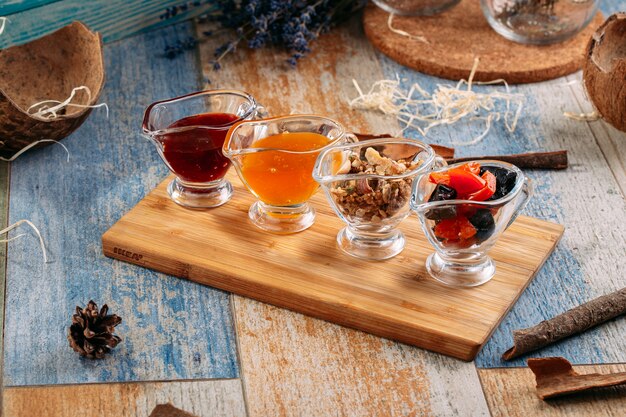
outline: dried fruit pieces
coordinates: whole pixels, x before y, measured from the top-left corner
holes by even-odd
[[[465,199],[477,201],[484,201],[490,198],[496,191],[496,177],[490,171],[486,170],[482,173],[479,163],[471,162],[443,172],[435,172],[431,173],[429,178],[430,182],[440,185],[448,186],[456,191],[458,199]]]
[[[493,233],[495,229],[495,221],[493,215],[489,209],[479,209],[469,218],[469,222],[475,227],[477,232],[476,237],[481,240],[485,240],[490,237]]]
[[[469,239],[477,234],[477,230],[464,215],[459,215],[453,218],[442,220],[435,225],[435,235],[440,238],[451,241],[460,241]]]
[[[452,200],[457,198],[457,193],[454,189],[442,184],[438,184],[428,200],[430,202]],[[445,207],[431,209],[425,212],[425,217],[431,220],[438,220],[452,218],[456,216],[456,206],[443,206]]]
[[[484,166],[481,170],[481,175],[485,172],[491,172],[495,177],[496,181],[496,185],[495,192],[488,200],[495,200],[503,197],[513,190],[517,180],[517,174],[504,168],[494,167],[484,168]]]
[[[437,185],[429,198],[429,202],[456,200],[469,200],[479,202],[496,200],[503,197],[513,189],[517,180],[517,174],[504,168],[494,167],[482,167],[476,162],[471,162],[443,171],[430,173],[429,181]],[[475,243],[479,243],[489,238],[495,232],[495,221],[494,216],[498,208],[490,209],[480,208],[471,204],[460,205],[456,204],[450,204],[430,209],[425,215],[428,219],[436,221],[434,228],[435,236],[446,244],[450,243],[458,247],[468,247]]]

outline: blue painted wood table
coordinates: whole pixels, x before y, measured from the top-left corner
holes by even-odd
[[[528,100],[514,136],[497,123],[479,145],[457,147],[460,156],[568,149],[571,165],[567,171],[530,171],[537,186],[536,196],[525,213],[564,224],[567,230],[558,247],[474,362],[467,363],[358,332],[203,286],[102,257],[99,236],[162,180],[167,173],[151,144],[138,134],[143,111],[151,102],[208,87],[244,88],[255,96],[273,113],[307,112],[325,114],[338,119],[355,131],[392,132],[399,128],[393,119],[350,109],[347,102],[355,96],[352,78],[367,86],[379,79],[398,77],[405,87],[417,81],[428,90],[444,81],[403,68],[372,49],[356,20],[319,39],[312,54],[294,70],[282,64],[283,55],[273,50],[239,51],[228,58],[222,71],[213,72],[209,64],[213,49],[225,39],[213,38],[171,61],[161,56],[165,46],[207,29],[201,24],[184,21],[194,13],[179,17],[182,23],[162,28],[157,15],[173,2],[99,2],[121,8],[115,19],[94,13],[81,1],[10,1],[0,7],[10,17],[0,47],[29,40],[79,17],[104,32],[107,83],[101,100],[109,104],[110,116],[96,109],[82,127],[64,141],[72,157],[67,164],[62,147],[54,146],[26,153],[13,163],[0,165],[0,227],[27,218],[40,228],[52,261],[44,265],[35,235],[25,229],[26,236],[0,246],[3,312],[3,412],[7,416],[149,415],[156,404],[169,402],[199,416],[338,415],[342,416],[425,415],[497,416],[626,415],[625,389],[545,403],[535,398],[533,377],[522,359],[504,363],[499,357],[512,341],[511,330],[529,326],[587,300],[625,286],[626,214],[626,136],[602,122],[578,122],[563,117],[563,111],[590,112],[580,84],[580,73],[552,81],[513,87]],[[105,361],[82,360],[67,346],[66,331],[73,308],[91,299],[106,303],[125,320],[117,329],[124,341]],[[619,319],[538,352],[534,356],[565,356],[586,372],[626,370],[626,323]],[[432,130],[428,141],[450,145],[479,133],[479,126],[458,125]],[[603,2],[604,14],[626,8],[625,1]],[[145,8],[132,8],[134,3],[146,3]]]

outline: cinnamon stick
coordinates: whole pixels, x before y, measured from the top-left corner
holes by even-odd
[[[489,156],[467,157],[457,158],[446,160],[450,164],[460,162],[465,162],[473,160],[499,160],[513,164],[520,168],[533,169],[552,169],[559,170],[568,168],[568,159],[566,150],[559,150],[561,151],[547,152],[542,152],[518,154],[506,155]]]
[[[571,394],[595,388],[626,384],[626,372],[622,372],[606,374],[590,373],[592,374],[578,374],[572,367],[571,363],[564,358],[560,357],[549,357],[547,358],[532,358],[528,360],[528,365],[533,373],[535,374],[537,391],[538,396],[543,400],[559,396]]]
[[[509,360],[524,354],[541,348],[557,341],[575,334],[583,332],[595,326],[621,315],[626,314],[626,287],[615,292],[599,297],[565,312],[551,319],[543,321],[534,327],[513,331],[514,346],[506,351],[501,357],[505,360]]]
[[[430,144],[437,154],[444,158],[448,164],[452,164],[460,162],[465,162],[475,160],[497,160],[507,162],[515,165],[523,169],[548,169],[559,170],[568,168],[568,158],[566,150],[562,150],[550,152],[539,152],[518,154],[468,157],[454,158],[455,150],[456,149],[434,144]],[[390,138],[394,136],[388,134],[381,134],[377,135],[365,133],[354,133],[359,140],[367,140],[383,138]]]
[[[455,153],[455,149],[453,148],[435,144],[428,144],[433,148],[436,153],[445,159],[453,158]],[[395,136],[388,134],[384,134],[376,135],[364,133],[354,133],[355,137],[356,135],[359,140],[367,140],[385,138],[391,138]]]

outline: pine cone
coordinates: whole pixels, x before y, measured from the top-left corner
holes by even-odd
[[[82,309],[77,305],[76,312],[72,317],[72,324],[69,329],[68,338],[71,348],[82,356],[92,359],[101,359],[115,347],[121,340],[121,338],[113,334],[115,326],[122,322],[121,316],[113,315],[107,315],[108,307],[105,303],[99,313],[96,303],[90,300],[86,308]]]

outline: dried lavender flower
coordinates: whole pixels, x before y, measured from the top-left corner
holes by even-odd
[[[235,38],[217,48],[214,54],[215,59],[211,63],[215,70],[221,68],[220,62],[228,53],[233,52],[242,41],[248,48],[255,49],[272,45],[287,50],[290,55],[286,62],[292,66],[296,66],[298,61],[311,52],[311,43],[333,26],[346,19],[365,6],[366,0],[255,0],[202,0],[204,1],[185,2],[180,5],[167,8],[161,17],[165,19],[170,18],[196,4],[200,5],[209,2],[215,6],[215,10],[204,16],[204,20],[216,21],[224,28],[234,30]],[[180,48],[173,44],[164,54],[169,57],[174,57],[180,54]],[[205,36],[212,36],[212,31],[202,33]]]

